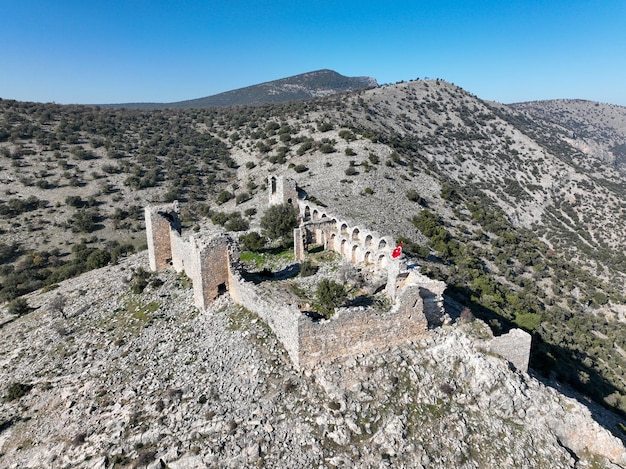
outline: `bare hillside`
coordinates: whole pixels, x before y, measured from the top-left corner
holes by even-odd
[[[84,271],[113,264],[144,245],[142,207],[149,202],[181,201],[185,228],[191,229],[207,218],[236,235],[257,230],[266,205],[266,182],[269,174],[294,176],[308,197],[331,208],[332,212],[403,241],[406,253],[414,257],[425,273],[448,282],[448,295],[468,307],[497,333],[519,326],[535,335],[530,366],[544,377],[572,387],[617,413],[626,411],[626,255],[626,194],[618,156],[623,141],[624,115],[620,107],[574,102],[554,103],[567,118],[539,116],[531,104],[511,106],[485,102],[448,82],[431,80],[403,83],[354,93],[285,104],[235,108],[138,111],[0,101],[0,234],[0,300],[6,302],[39,288],[54,289],[57,284]]]
[[[303,372],[294,370],[284,349],[259,318],[231,303],[225,295],[203,313],[193,307],[192,293],[183,277],[167,271],[152,275],[143,291],[133,289],[137,270],[147,265],[146,253],[129,257],[118,265],[96,270],[61,283],[55,291],[31,293],[26,299],[34,311],[20,318],[0,317],[0,376],[10,389],[0,407],[0,466],[10,468],[101,468],[308,467],[427,467],[608,468],[626,467],[626,448],[610,431],[618,431],[618,421],[594,404],[587,407],[527,374],[513,371],[503,359],[483,353],[481,339],[490,335],[486,325],[478,322],[435,329],[427,339],[318,366]],[[54,301],[61,296],[65,298],[63,319]]]

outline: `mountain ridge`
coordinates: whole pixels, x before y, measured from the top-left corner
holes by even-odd
[[[354,91],[377,86],[376,79],[368,77],[347,77],[328,69],[323,69],[236,89],[205,97],[169,103],[133,103],[100,105],[104,107],[121,107],[131,109],[189,108],[220,107],[242,105],[252,105],[273,104],[297,100],[309,99],[317,97],[328,96],[339,93]]]

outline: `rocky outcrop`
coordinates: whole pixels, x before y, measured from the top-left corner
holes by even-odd
[[[478,321],[466,326],[443,326],[420,340],[319,364],[298,373],[284,350],[264,322],[221,295],[205,313],[194,307],[192,291],[176,273],[167,270],[153,275],[142,294],[131,293],[129,281],[133,269],[148,264],[144,252],[112,267],[97,270],[60,284],[55,291],[33,293],[26,298],[34,311],[18,319],[2,313],[0,351],[2,394],[6,394],[8,384],[16,382],[33,385],[28,394],[0,406],[0,466],[9,468],[186,467],[350,467],[479,468],[511,467],[534,468],[626,467],[624,446],[608,429],[617,430],[616,423],[599,409],[582,405],[529,375],[512,370],[503,359],[482,352]],[[55,295],[65,295],[67,320],[50,307]]]
[[[532,340],[532,336],[528,333],[520,329],[513,329],[506,334],[494,338],[488,343],[487,348],[489,351],[500,355],[512,363],[519,371],[526,371],[528,367]]]

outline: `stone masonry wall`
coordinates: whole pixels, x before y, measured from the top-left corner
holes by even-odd
[[[532,339],[532,335],[520,329],[511,329],[508,333],[491,339],[487,347],[490,352],[498,354],[513,364],[517,370],[526,372],[528,368]]]
[[[371,350],[380,349],[409,340],[414,340],[425,337],[427,333],[427,323],[422,311],[422,301],[418,288],[406,292],[407,297],[400,301],[390,312],[381,314],[370,310],[361,311],[349,310],[341,310],[329,320],[325,320],[317,323],[309,320],[305,316],[299,323],[300,350],[299,359],[299,367],[308,367],[322,361],[328,361],[341,357],[367,352]]]
[[[268,178],[269,205],[277,205],[289,203],[295,207],[297,207],[298,200],[297,187],[295,180],[281,176],[270,175]]]
[[[205,309],[216,299],[219,294],[226,293],[229,289],[230,279],[229,281],[230,264],[229,251],[232,240],[224,235],[213,237],[203,244],[199,250],[199,257],[201,284],[197,290],[201,291],[202,308]]]
[[[304,317],[297,306],[275,301],[270,297],[261,293],[253,284],[244,280],[237,269],[231,269],[229,283],[229,293],[234,302],[257,314],[272,330],[283,345],[295,366],[299,368],[299,320]]]
[[[145,219],[150,268],[155,271],[168,267],[172,259],[171,244],[171,240],[170,235],[172,228],[176,229],[178,224],[178,204],[169,204],[167,205],[146,207],[144,213]]]
[[[375,271],[384,271],[391,260],[391,253],[395,245],[394,240],[390,237],[381,235],[373,231],[343,219],[334,216],[325,208],[318,206],[307,200],[298,200],[298,207],[302,222],[299,228],[301,235],[303,248],[306,248],[306,244],[313,242],[322,245],[324,249],[332,250],[340,254],[345,261],[353,264],[360,263],[374,266]]]

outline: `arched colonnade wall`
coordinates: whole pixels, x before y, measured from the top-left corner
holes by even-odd
[[[376,272],[386,269],[391,258],[391,253],[395,246],[394,240],[388,236],[382,236],[375,232],[354,224],[347,220],[334,216],[325,209],[307,200],[298,200],[298,205],[301,222],[300,227],[295,230],[294,241],[298,260],[302,261],[308,247],[312,244],[318,244],[326,250],[331,250],[341,254],[342,258],[349,263],[371,265]]]

